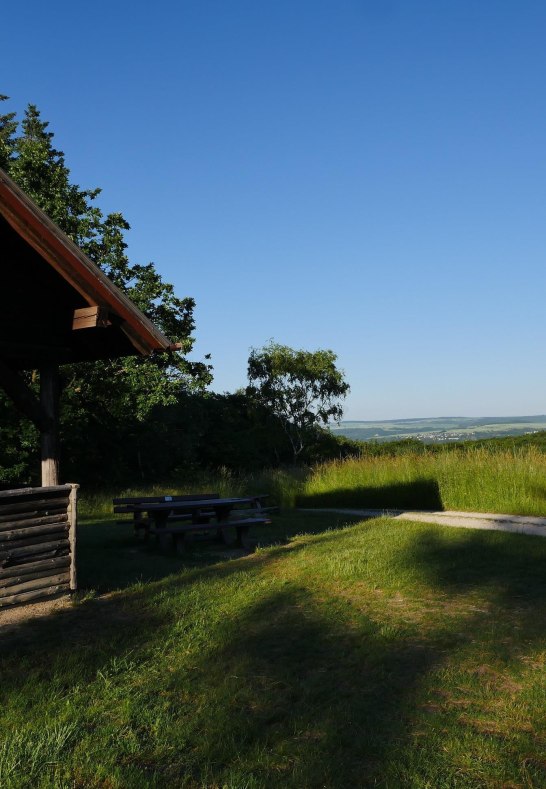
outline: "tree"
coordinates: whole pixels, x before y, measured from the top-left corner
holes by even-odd
[[[66,366],[62,371],[64,390],[61,431],[66,434],[88,432],[89,438],[113,430],[133,430],[135,421],[142,422],[156,405],[174,405],[183,392],[201,390],[212,380],[211,367],[207,362],[190,362],[186,357],[193,347],[194,299],[177,297],[171,284],[164,282],[153,263],[131,264],[127,256],[124,235],[130,226],[121,213],[103,214],[96,202],[100,189],[82,189],[71,181],[64,154],[53,146],[53,134],[35,106],[29,104],[20,125],[14,113],[0,114],[0,164],[16,182],[48,215],[171,340],[180,345],[180,352],[156,354],[149,358],[136,357]]]
[[[349,385],[344,379],[344,373],[337,369],[335,363],[338,357],[330,350],[318,350],[314,352],[293,349],[272,341],[261,349],[252,349],[248,362],[248,383],[247,392],[250,397],[267,408],[279,421],[290,443],[295,462],[303,450],[309,437],[320,427],[327,425],[329,421],[342,419],[343,410],[340,401],[349,392]]]
[[[13,157],[14,147],[15,143],[14,140],[18,125],[15,112],[0,114],[0,167],[7,170],[10,162]],[[0,94],[0,102],[8,99],[5,95]]]
[[[39,110],[33,105],[28,105],[21,126],[23,134],[15,135],[13,112],[0,117],[0,137],[5,165],[8,173],[18,184],[48,215],[168,337],[181,346],[181,352],[171,355],[159,354],[151,360],[130,359],[117,362],[119,371],[134,375],[143,365],[147,378],[156,379],[156,395],[149,400],[150,408],[165,397],[170,403],[174,384],[196,385],[200,387],[211,381],[210,366],[202,363],[191,363],[184,357],[193,347],[193,310],[196,302],[190,298],[177,298],[171,284],[164,282],[152,263],[131,265],[125,253],[124,233],[131,228],[121,213],[112,213],[104,217],[95,201],[102,190],[98,188],[83,190],[70,182],[70,173],[65,163],[64,153],[53,148],[53,133],[47,131],[49,124],[41,120]],[[150,365],[163,373],[158,378]],[[143,406],[140,402],[139,414]]]

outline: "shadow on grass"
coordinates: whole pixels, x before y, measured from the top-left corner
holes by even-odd
[[[546,486],[540,485],[531,485],[529,488],[529,492],[533,499],[540,502],[544,506],[546,503]]]
[[[489,585],[504,600],[509,601],[523,596],[530,606],[538,600],[546,599],[546,540],[540,537],[462,529],[439,531],[435,529],[427,529],[419,533],[407,554],[399,560],[406,567],[417,568],[419,573],[430,585],[457,594]]]
[[[57,610],[43,618],[25,621],[15,626],[16,638],[0,639],[0,658],[22,645],[28,653],[38,657],[42,644],[51,642],[49,654],[64,650],[66,641],[70,642],[72,637],[86,648],[92,645],[99,656],[95,662],[100,665],[103,645],[105,654],[115,653],[120,641],[129,642],[130,648],[137,647],[155,630],[171,620],[170,614],[154,604],[166,593],[173,594],[202,581],[221,580],[241,571],[250,576],[262,571],[264,567],[282,557],[287,557],[307,548],[307,542],[300,538],[297,543],[289,543],[290,534],[303,534],[302,524],[309,525],[305,530],[315,534],[332,531],[332,535],[325,534],[323,539],[336,540],[336,529],[358,519],[314,515],[309,521],[300,514],[287,517],[284,526],[277,525],[277,534],[267,552],[250,555],[248,551],[238,551],[236,556],[211,543],[189,551],[184,558],[172,552],[162,553],[156,545],[148,546],[135,542],[131,526],[123,527],[107,522],[85,524],[78,538],[79,602],[67,609]],[[107,594],[97,598],[94,594],[97,590],[104,594],[115,590],[118,594]],[[94,631],[95,624],[99,626],[99,639]],[[244,556],[245,562],[236,561]]]
[[[377,785],[395,747],[405,741],[406,713],[411,707],[413,693],[425,673],[441,658],[432,647],[404,640],[364,616],[356,621],[344,603],[333,599],[325,606],[299,585],[285,580],[286,588],[263,596],[258,603],[241,606],[236,616],[217,620],[206,647],[176,670],[167,658],[160,674],[150,672],[154,654],[166,644],[177,650],[176,627],[184,616],[183,595],[207,580],[214,582],[236,573],[245,575],[240,584],[259,576],[273,561],[292,556],[306,547],[304,541],[258,554],[242,562],[228,562],[169,577],[160,582],[54,614],[48,620],[21,626],[20,639],[0,650],[3,703],[32,689],[33,704],[45,693],[69,698],[71,692],[98,680],[122,675],[127,657],[141,666],[140,677],[148,709],[141,711],[140,720],[164,713],[166,699],[172,699],[172,710],[158,730],[150,731],[143,747],[123,763],[122,742],[112,735],[108,756],[126,772],[126,786],[224,785],[229,786],[322,786],[337,787]],[[83,727],[100,725],[100,687],[92,686],[93,712],[87,725],[83,708],[77,713]],[[170,749],[162,748],[161,740],[166,725],[172,726]],[[338,534],[323,535],[320,543],[337,540]],[[189,616],[183,627],[193,627]]]
[[[161,551],[155,540],[145,543],[135,538],[131,522],[120,524],[109,521],[88,521],[78,526],[78,586],[82,593],[91,590],[102,593],[126,588],[136,583],[155,581],[191,569],[211,566],[244,556],[248,551],[224,546],[209,539],[194,542],[182,557],[171,551]],[[274,515],[270,526],[252,528],[249,533],[249,542],[261,547],[288,543],[294,535],[303,533],[316,534],[359,521],[358,517],[316,514],[311,517],[289,511],[282,515]]]
[[[416,630],[403,631],[372,617],[335,594],[318,598],[284,571],[278,560],[298,556],[310,543],[304,539],[237,561],[195,566],[159,581],[56,613],[47,620],[20,626],[21,639],[1,647],[2,702],[29,694],[29,710],[45,692],[69,700],[71,691],[89,685],[93,709],[87,719],[85,705],[76,711],[89,745],[103,716],[110,727],[108,703],[95,679],[102,674],[116,690],[119,679],[122,704],[135,706],[131,713],[119,712],[120,735],[110,732],[106,769],[122,769],[125,786],[200,786],[291,787],[408,786],[391,765],[410,742],[412,716],[419,703],[419,691],[428,673],[447,659],[447,652],[479,637],[482,620],[478,614],[462,615],[454,622],[449,643],[433,630],[420,639]],[[454,595],[490,585],[490,599],[517,606],[525,627],[516,639],[544,638],[546,621],[535,613],[546,595],[546,540],[450,530],[446,535],[428,527],[392,565],[409,566],[433,588]],[[229,616],[214,617],[214,584],[237,574],[236,588],[247,586],[252,595]],[[142,746],[129,756],[122,748],[133,716],[142,734]],[[207,638],[193,649],[185,633],[206,617],[211,617]],[[137,666],[139,683],[123,685],[124,657],[128,655]],[[341,535],[323,533],[316,545],[334,551]],[[86,762],[88,785],[94,784],[94,764]],[[275,578],[275,589],[260,584]],[[149,730],[142,721],[152,720]],[[293,521],[301,528],[301,516]],[[134,701],[126,696],[140,693]]]
[[[337,489],[328,492],[304,494],[297,497],[297,506],[306,507],[354,507],[378,509],[421,509],[438,511],[444,509],[437,480],[431,479],[420,479],[411,482],[369,487],[362,486],[353,488]]]
[[[226,624],[222,648],[205,655],[199,668],[204,681],[202,689],[213,708],[220,711],[212,727],[197,710],[192,722],[194,761],[170,765],[170,780],[174,786],[182,778],[204,786],[212,764],[216,766],[215,785],[238,786],[348,787],[378,785],[394,748],[400,746],[407,735],[405,714],[411,707],[411,698],[423,676],[441,657],[433,649],[398,639],[395,634],[385,636],[378,625],[368,620],[357,623],[349,621],[346,608],[333,601],[328,607],[318,605],[306,589],[296,586],[271,595]],[[172,688],[177,686],[177,677],[172,677]]]
[[[92,672],[110,656],[118,653],[121,643],[125,650],[139,649],[162,627],[173,620],[169,609],[158,604],[167,595],[175,594],[196,583],[208,580],[220,580],[242,570],[250,575],[260,572],[263,567],[276,559],[278,554],[300,550],[305,545],[299,544],[289,547],[279,547],[252,557],[248,562],[241,563],[236,561],[181,568],[178,560],[178,572],[167,572],[165,564],[153,569],[158,578],[132,584],[132,589],[99,598],[89,597],[69,608],[58,609],[43,618],[24,620],[13,629],[14,638],[3,638],[0,642],[0,658],[21,652],[39,663],[43,648],[47,648],[49,666],[59,656],[72,650],[84,649],[84,665]],[[16,663],[13,676],[2,670],[4,690],[10,686],[10,679],[15,680],[20,672]],[[160,557],[168,561],[176,557]]]

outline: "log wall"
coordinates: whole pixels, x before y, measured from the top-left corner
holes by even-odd
[[[69,592],[76,589],[76,565],[77,485],[68,485],[0,491],[0,609],[10,605],[35,601],[39,599]]]

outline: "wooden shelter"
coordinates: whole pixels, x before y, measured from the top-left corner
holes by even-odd
[[[0,313],[0,385],[23,413],[37,425],[41,433],[43,486],[58,486],[58,450],[57,429],[59,364],[103,359],[177,349],[110,280],[47,216],[4,172],[0,169],[0,267],[3,298]],[[29,389],[19,373],[24,370],[40,370],[40,399]]]
[[[2,295],[0,314],[0,384],[19,409],[38,426],[41,436],[42,464],[42,487],[0,491],[0,608],[68,592],[76,588],[76,557],[77,484],[59,485],[58,408],[58,370],[60,364],[114,358],[135,354],[148,355],[156,351],[176,350],[179,346],[171,343],[77,246],[0,170],[0,278]],[[41,394],[37,398],[20,373],[26,370],[39,370]]]

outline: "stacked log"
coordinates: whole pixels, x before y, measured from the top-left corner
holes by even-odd
[[[15,604],[28,602],[69,592],[77,587],[75,567],[77,485],[58,486],[20,489],[0,492],[0,608]]]

